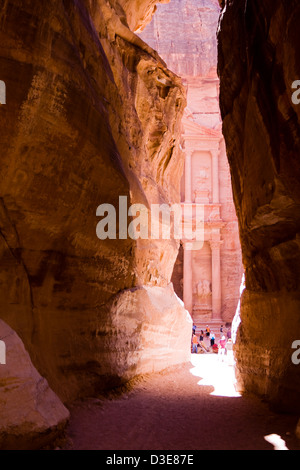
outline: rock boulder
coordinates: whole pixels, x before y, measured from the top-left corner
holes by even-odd
[[[39,374],[33,365],[27,352],[20,338],[10,327],[0,320],[0,340],[6,345],[5,364],[0,365],[0,449],[11,449],[22,450],[37,449],[50,443],[56,438],[61,437],[69,418],[69,413],[57,396],[50,388],[47,381]]]

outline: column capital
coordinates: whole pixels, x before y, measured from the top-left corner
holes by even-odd
[[[182,240],[182,246],[183,244],[184,251],[193,251],[194,249],[194,245],[192,241],[188,241]]]
[[[221,240],[214,239],[216,240],[211,239],[210,241],[209,239],[210,246],[212,250],[216,250],[220,249],[220,248],[223,243],[223,241]]]
[[[210,152],[213,157],[214,158],[218,158],[220,155],[220,150],[219,148],[217,149],[210,149]]]
[[[184,150],[185,155],[189,157],[191,157],[194,152],[194,149],[186,148]]]

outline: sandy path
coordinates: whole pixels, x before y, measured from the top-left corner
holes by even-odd
[[[215,450],[222,449],[247,450],[274,449],[274,446],[267,442],[264,436],[275,434],[281,436],[289,450],[300,450],[300,441],[295,438],[294,434],[297,418],[286,415],[277,415],[270,411],[266,405],[256,398],[235,396],[233,368],[225,363],[219,363],[217,355],[212,354],[204,355],[191,355],[192,363],[145,378],[138,383],[132,391],[112,400],[91,400],[74,406],[71,411],[71,418],[68,435],[73,449],[116,450]]]

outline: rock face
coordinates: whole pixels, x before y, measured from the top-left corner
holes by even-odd
[[[108,324],[108,332],[113,332],[111,342],[108,348],[115,352],[116,358],[110,363],[118,365],[118,371],[113,366],[106,375],[111,376],[117,372],[117,376],[130,379],[133,374],[142,374],[146,371],[151,372],[165,368],[165,364],[174,365],[179,364],[186,355],[186,335],[178,335],[177,331],[182,327],[183,323],[182,313],[183,305],[174,294],[173,286],[169,285],[168,287],[146,286],[123,291],[113,299],[109,309],[110,313]],[[186,316],[185,320],[187,324],[191,326],[189,313],[185,311]],[[174,332],[175,334],[176,347],[174,349]],[[140,312],[137,319],[136,312]]]
[[[283,410],[299,410],[300,367],[292,362],[292,343],[300,338],[300,241],[299,237],[300,219],[300,166],[299,162],[300,140],[300,108],[293,96],[294,90],[291,85],[300,77],[299,33],[300,6],[298,2],[283,0],[250,1],[234,0],[227,1],[222,14],[219,32],[219,71],[221,86],[220,99],[224,133],[232,176],[234,197],[239,221],[243,258],[246,274],[246,285],[241,302],[241,325],[238,335],[236,349],[240,387],[267,397],[272,404]]]
[[[5,364],[0,365],[0,404],[1,408],[0,431],[0,449],[35,449],[47,444],[62,433],[69,417],[69,412],[50,388],[46,380],[40,376],[32,364],[29,356],[21,340],[10,327],[0,320],[0,338],[6,346]]]
[[[156,13],[152,21],[145,29],[141,35],[142,38],[157,51],[165,61],[170,69],[181,77],[209,77],[211,70],[216,71],[217,62],[217,48],[216,31],[220,12],[220,8],[217,0],[173,0],[167,5],[158,5]],[[217,119],[219,120],[219,110],[216,104]],[[213,108],[214,103],[211,103]]]
[[[97,239],[97,206],[110,203],[118,210],[119,196],[126,196],[129,204],[178,203],[180,182],[183,166],[183,156],[179,150],[180,122],[185,105],[185,94],[180,79],[168,70],[156,53],[132,32],[150,19],[155,2],[115,2],[76,0],[44,2],[14,0],[4,3],[0,13],[0,79],[6,83],[6,105],[0,106],[1,136],[0,222],[0,280],[1,316],[21,337],[37,369],[64,402],[93,393],[108,386],[115,386],[139,373],[144,373],[189,359],[191,320],[172,290],[170,281],[178,250],[178,240]],[[151,347],[140,347],[145,328]],[[160,349],[164,360],[155,361]]]

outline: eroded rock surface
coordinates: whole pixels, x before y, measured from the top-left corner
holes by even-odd
[[[0,107],[1,151],[0,208],[1,317],[20,335],[39,373],[47,379],[52,389],[65,401],[91,394],[106,387],[119,384],[144,370],[166,367],[171,363],[186,361],[189,353],[191,321],[169,285],[178,250],[178,241],[118,240],[99,240],[96,235],[96,209],[102,203],[112,204],[118,210],[119,196],[128,197],[128,205],[177,202],[183,163],[179,147],[180,121],[185,105],[185,96],[180,79],[170,72],[155,52],[132,32],[151,18],[155,2],[121,2],[57,0],[50,2],[12,0],[4,3],[0,13],[0,71],[7,88],[7,104]],[[152,342],[152,349],[146,349],[128,362],[131,345],[117,339],[122,327],[118,322],[118,331],[107,328],[113,299],[126,297],[130,289],[147,290],[146,304],[127,301],[121,304],[123,331],[127,331],[127,314],[138,327],[130,333],[130,341],[139,343],[141,322],[148,304],[155,300],[154,318],[147,312],[149,329],[147,341]],[[164,312],[165,293],[173,298],[174,308]],[[157,345],[155,356],[163,349],[164,361],[154,361],[151,356]],[[172,331],[173,341],[167,345],[161,338],[169,336]],[[160,298],[163,321],[160,332],[159,320]],[[176,352],[180,337],[186,345]],[[148,289],[160,288],[153,295]]]
[[[292,83],[300,77],[299,31],[300,7],[299,2],[275,0],[257,1],[234,0],[227,1],[222,14],[219,35],[219,71],[221,83],[220,99],[224,133],[232,175],[234,198],[239,220],[243,257],[246,274],[246,286],[241,303],[241,322],[236,349],[240,384],[242,388],[264,395],[277,407],[294,411],[299,409],[300,367],[292,362],[292,343],[300,338],[300,241],[299,237],[300,219],[300,166],[299,162],[300,140],[300,106],[292,102]]]
[[[0,449],[35,449],[48,444],[54,439],[61,436],[69,417],[69,412],[49,386],[46,380],[42,378],[34,367],[26,350],[21,340],[10,327],[0,320],[0,339],[6,346],[5,364],[0,364]]]

